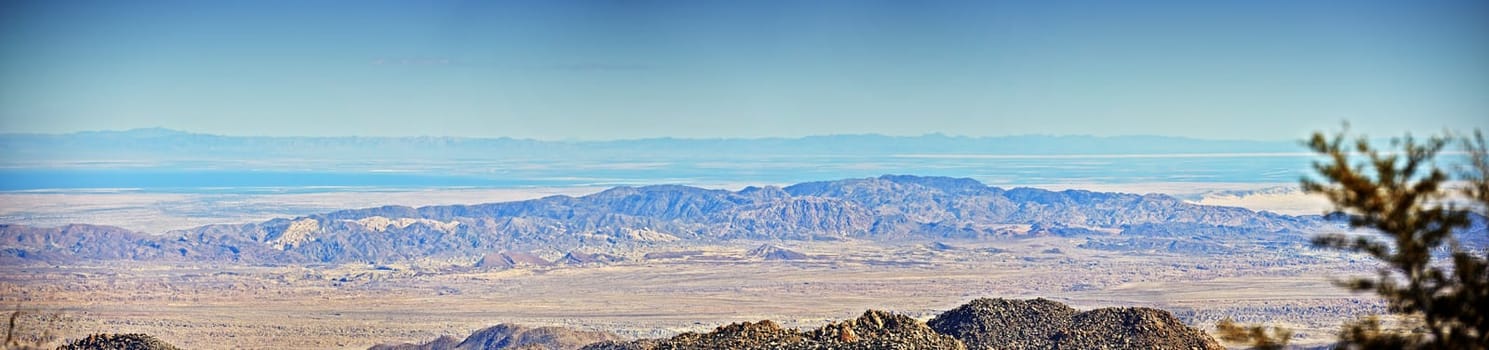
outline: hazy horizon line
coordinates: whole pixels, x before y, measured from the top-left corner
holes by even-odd
[[[759,141],[782,140],[802,140],[814,138],[847,137],[921,138],[936,137],[955,139],[970,139],[1029,138],[1033,137],[1048,138],[1079,138],[1102,139],[1142,138],[1159,138],[1217,142],[1294,143],[1305,139],[1240,139],[1208,138],[1155,134],[1133,134],[1111,135],[1034,133],[989,135],[970,135],[941,132],[935,132],[912,135],[899,135],[879,133],[841,133],[815,134],[796,136],[742,136],[720,137],[694,136],[656,136],[646,137],[593,139],[589,138],[539,138],[502,135],[482,136],[430,135],[307,135],[302,134],[268,135],[253,135],[204,132],[157,126],[122,129],[107,129],[79,130],[64,132],[0,132],[0,137],[27,136],[76,136],[88,134],[121,134],[154,132],[158,133],[241,138],[318,138],[325,139],[348,138],[394,139],[509,140],[566,143],[594,143],[667,140],[688,141]]]

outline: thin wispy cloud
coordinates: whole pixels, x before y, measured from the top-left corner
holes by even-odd
[[[444,57],[378,57],[369,61],[369,64],[376,66],[447,66],[461,63],[455,59]]]
[[[653,70],[657,67],[651,65],[630,63],[592,62],[557,64],[541,66],[540,68],[548,70],[583,72],[610,72],[633,71],[644,71]]]

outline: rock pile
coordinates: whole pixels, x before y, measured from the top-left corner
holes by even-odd
[[[818,329],[806,332],[782,328],[768,320],[755,323],[738,323],[720,327],[709,333],[685,333],[669,339],[626,342],[604,342],[586,346],[584,350],[647,350],[704,349],[817,350],[878,349],[965,349],[961,342],[954,338],[936,333],[924,324],[912,318],[881,311],[869,310],[858,318],[830,324]]]
[[[704,333],[688,332],[670,338],[621,341],[610,333],[577,331],[558,327],[529,328],[509,325],[500,325],[481,330],[462,341],[444,337],[422,344],[378,345],[374,350],[455,350],[478,349],[539,350],[577,349],[592,350],[655,350],[732,349],[759,350],[856,350],[883,349],[898,350],[929,349],[933,350],[998,349],[1093,349],[1221,350],[1225,349],[1204,332],[1187,326],[1167,311],[1148,308],[1105,308],[1081,312],[1064,304],[1044,299],[1016,300],[982,298],[945,312],[925,323],[911,317],[870,309],[857,318],[830,323],[817,329],[804,331],[782,327],[770,320],[729,324]]]
[[[1072,318],[1079,312],[1064,304],[1041,298],[1029,300],[1014,300],[981,298],[945,312],[928,322],[929,326],[937,332],[961,339],[970,349],[1054,349],[1056,335],[1069,327]]]
[[[856,319],[830,324],[809,333],[809,337],[826,346],[822,347],[806,347],[816,349],[965,349],[964,345],[953,337],[937,333],[924,323],[911,317],[874,310],[869,310]]]
[[[572,350],[591,343],[620,339],[619,337],[607,332],[578,330],[561,327],[530,327],[507,324],[500,324],[474,332],[462,341],[450,336],[443,336],[422,344],[385,344],[373,346],[368,350]]]
[[[1060,348],[1082,349],[1223,349],[1215,340],[1203,332],[1185,325],[1170,313],[1166,311],[1148,308],[1104,308],[1084,312],[1075,316],[1068,331],[1058,336]]]
[[[927,322],[937,332],[953,336],[963,341],[971,349],[1205,349],[1224,349],[1211,337],[1199,330],[1188,327],[1167,311],[1148,308],[1106,308],[1080,312],[1063,304],[1043,299],[1023,300],[989,299],[982,298],[946,312]]]
[[[146,334],[94,334],[61,346],[57,350],[179,350],[179,348]]]

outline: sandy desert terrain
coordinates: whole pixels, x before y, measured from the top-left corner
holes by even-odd
[[[1196,257],[1158,253],[1119,253],[1078,248],[1079,239],[1047,237],[1003,241],[953,242],[942,248],[929,241],[886,244],[863,242],[768,242],[810,255],[804,260],[767,260],[745,256],[750,246],[658,246],[655,251],[701,251],[681,258],[647,259],[632,251],[627,262],[606,265],[534,267],[487,271],[437,262],[388,266],[198,266],[194,265],[4,266],[0,277],[0,302],[12,307],[60,312],[66,316],[58,323],[63,338],[94,332],[145,332],[186,348],[363,348],[377,343],[425,341],[440,335],[460,335],[498,323],[564,326],[612,331],[628,337],[659,337],[741,321],[771,319],[791,327],[813,327],[875,308],[927,318],[977,297],[1048,298],[1083,308],[1107,306],[1150,306],[1170,310],[1192,326],[1209,327],[1227,315],[1243,322],[1268,322],[1295,328],[1301,344],[1327,343],[1340,322],[1351,316],[1383,310],[1370,297],[1352,295],[1328,283],[1329,277],[1369,272],[1371,266],[1337,253],[1301,250],[1286,262],[1270,251]]]

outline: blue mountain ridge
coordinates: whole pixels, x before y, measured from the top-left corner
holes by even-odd
[[[752,187],[731,191],[672,185],[615,188],[580,197],[560,196],[513,202],[418,207],[394,206],[348,210],[246,224],[216,224],[152,235],[103,226],[73,225],[57,228],[40,228],[15,225],[0,225],[0,257],[28,260],[109,259],[234,261],[248,263],[306,263],[393,262],[426,257],[471,259],[501,251],[635,248],[669,241],[722,242],[737,240],[821,241],[845,240],[892,241],[944,239],[995,239],[1049,235],[1170,240],[1195,237],[1266,237],[1277,240],[1300,241],[1329,224],[1316,216],[1291,216],[1230,207],[1196,205],[1169,196],[991,187],[971,179],[887,175],[879,177],[803,183],[785,187]]]

